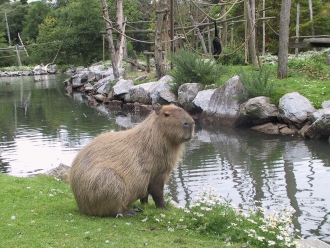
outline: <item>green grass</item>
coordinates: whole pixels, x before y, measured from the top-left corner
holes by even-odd
[[[146,247],[225,247],[229,244],[233,247],[263,247],[272,240],[272,247],[282,247],[284,241],[275,239],[280,236],[292,241],[295,233],[288,232],[287,227],[291,225],[291,220],[286,214],[284,218],[279,215],[263,218],[261,211],[251,211],[247,215],[224,199],[218,196],[212,191],[205,192],[187,209],[170,207],[171,211],[156,210],[154,204],[144,206],[138,205],[143,211],[136,217],[112,218],[104,218],[85,216],[79,213],[69,185],[53,178],[41,175],[31,178],[21,178],[0,174],[0,180],[2,187],[0,197],[0,230],[1,234],[0,247],[7,247]],[[259,226],[264,226],[266,231]]]
[[[223,243],[216,237],[210,238],[201,234],[184,230],[177,230],[173,232],[168,230],[169,223],[160,223],[153,221],[142,222],[147,214],[150,219],[163,213],[167,215],[177,214],[177,209],[167,212],[156,210],[152,204],[141,214],[137,217],[127,218],[104,218],[85,216],[79,213],[74,199],[68,184],[58,181],[51,177],[39,176],[32,178],[19,178],[0,174],[0,181],[2,186],[0,198],[0,230],[1,236],[0,247],[96,247],[208,247],[222,247]]]
[[[288,77],[284,79],[277,79],[277,65],[265,65],[266,68],[271,70],[269,78],[269,81],[274,84],[275,94],[271,98],[273,103],[277,104],[280,98],[287,93],[297,92],[306,97],[312,104],[316,109],[322,108],[321,104],[325,101],[330,100],[330,66],[322,67],[322,71],[314,71],[310,68],[317,68],[310,65],[309,69],[301,67],[302,68],[288,68]],[[222,77],[222,82],[217,86],[219,86],[234,76],[237,75],[237,71],[242,70],[248,74],[255,70],[259,70],[258,68],[251,66],[246,66],[242,67],[238,66],[228,66],[228,70]]]

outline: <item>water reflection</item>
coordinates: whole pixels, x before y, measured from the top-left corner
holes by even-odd
[[[295,228],[299,229],[304,237],[313,236],[330,243],[330,228],[329,217],[330,195],[327,191],[330,185],[330,169],[329,144],[321,142],[304,140],[298,137],[265,135],[248,130],[220,128],[216,131],[210,131],[197,127],[195,137],[188,143],[182,162],[173,172],[167,185],[167,190],[180,205],[184,206],[199,192],[211,186],[225,196],[229,196],[237,206],[239,204],[246,208],[252,202],[260,200],[267,211],[278,210],[281,204],[290,205],[295,209]],[[18,176],[28,176],[45,171],[56,166],[61,162],[69,165],[79,149],[100,133],[112,130],[121,130],[133,127],[143,119],[141,116],[119,113],[100,107],[93,109],[87,105],[85,97],[78,93],[67,95],[62,86],[65,75],[54,75],[37,78],[25,77],[0,79],[0,172]]]
[[[229,129],[220,129],[215,132],[209,132],[205,130],[197,130],[195,138],[188,144],[188,148],[181,165],[174,172],[169,183],[169,190],[176,200],[183,206],[205,187],[213,187],[223,195],[232,199],[235,204],[247,207],[251,201],[261,201],[264,207],[269,211],[278,210],[280,205],[291,205],[295,210],[294,226],[306,237],[315,236],[329,242],[330,227],[329,216],[330,197],[326,192],[329,187],[330,179],[329,158],[326,154],[329,150],[329,145],[325,143],[305,140],[298,137],[263,135],[249,130]],[[318,156],[314,157],[317,152]]]

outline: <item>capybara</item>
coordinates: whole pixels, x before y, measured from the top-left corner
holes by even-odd
[[[184,148],[184,143],[193,137],[195,123],[189,114],[183,109],[171,104],[164,106],[157,105],[147,118],[143,122],[131,129],[123,131],[104,133],[96,137],[78,153],[72,164],[70,175],[70,184],[80,212],[87,215],[98,216],[136,215],[134,211],[127,208],[139,198],[142,203],[147,203],[149,193],[152,197],[157,208],[167,209],[164,199],[164,185],[170,173],[180,159]]]

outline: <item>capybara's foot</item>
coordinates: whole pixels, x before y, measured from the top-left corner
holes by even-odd
[[[124,216],[133,216],[133,217],[138,215],[138,213],[133,210],[126,210],[121,214]]]

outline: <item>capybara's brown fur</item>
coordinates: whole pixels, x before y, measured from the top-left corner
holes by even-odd
[[[173,105],[158,106],[143,122],[130,130],[104,133],[95,138],[78,153],[72,164],[70,175],[70,183],[80,212],[87,215],[98,216],[134,215],[134,212],[128,209],[129,205],[139,199],[146,204],[149,193],[155,202],[157,208],[167,209],[164,200],[164,185],[170,173],[181,157],[185,142],[193,137],[195,123],[190,115],[182,109]]]

